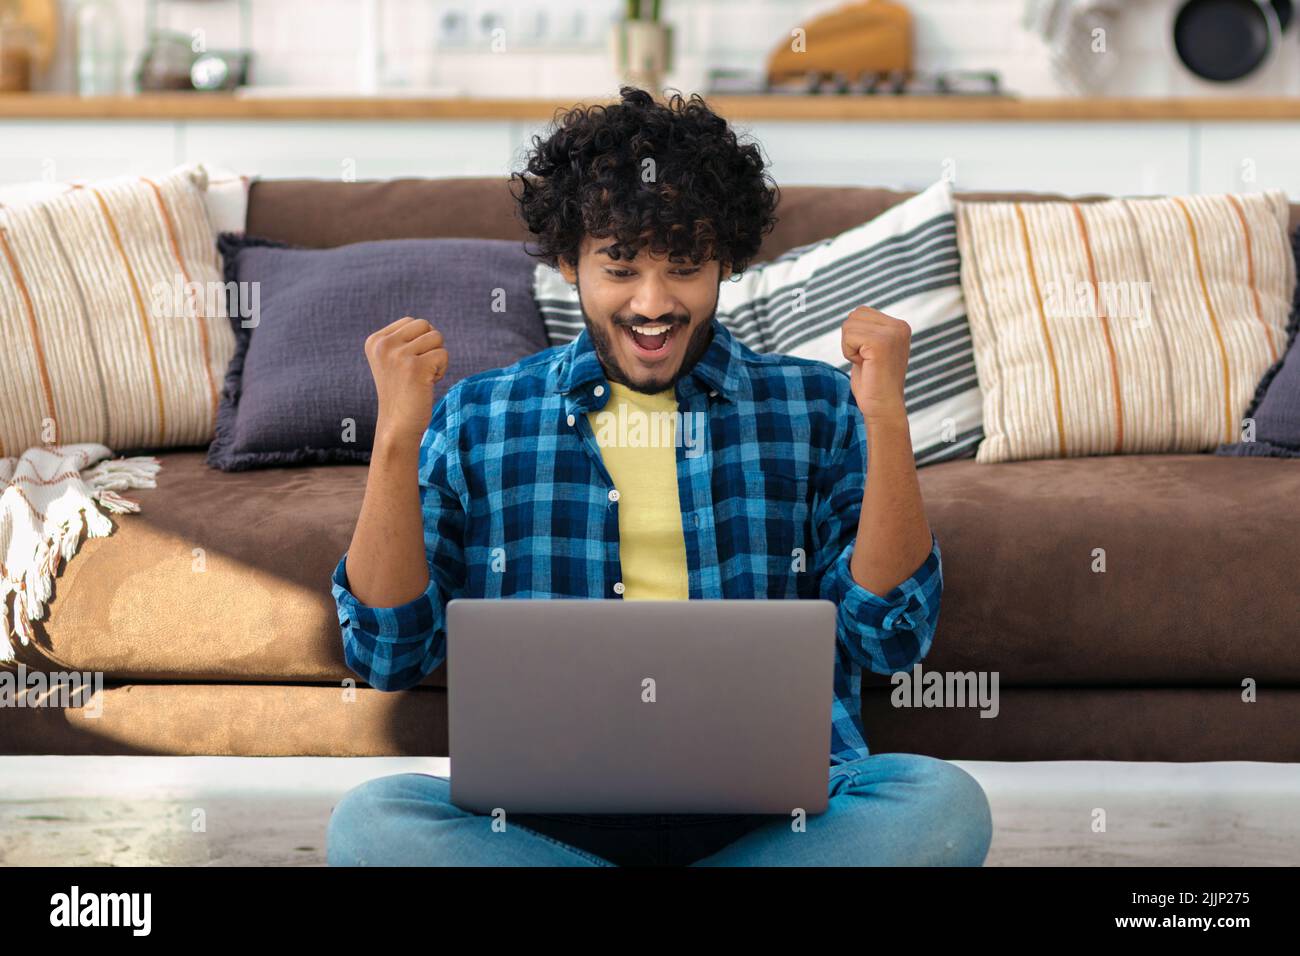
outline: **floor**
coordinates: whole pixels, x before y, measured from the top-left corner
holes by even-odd
[[[325,825],[334,802],[348,788],[374,776],[409,771],[448,775],[446,758],[268,758],[0,756],[0,865],[323,865]],[[986,865],[1170,865],[1300,865],[1300,764],[1229,762],[1188,764],[1068,761],[1011,763],[953,761],[978,778],[990,799],[996,832]]]

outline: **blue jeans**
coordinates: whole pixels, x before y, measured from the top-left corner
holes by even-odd
[[[724,814],[507,814],[503,830],[490,816],[461,809],[450,802],[448,778],[420,773],[404,773],[375,778],[347,791],[333,809],[326,834],[328,865],[412,866],[857,866],[982,865],[992,839],[991,812],[983,789],[969,773],[944,760],[916,754],[884,753],[830,767],[827,811],[806,817],[803,830],[796,829],[794,818],[782,815]]]

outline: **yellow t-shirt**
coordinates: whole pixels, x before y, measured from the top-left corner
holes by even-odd
[[[687,600],[689,596],[688,570],[678,490],[676,456],[677,401],[673,387],[651,396],[610,381],[610,398],[603,409],[586,413],[604,463],[619,494],[618,506],[623,592],[624,600],[673,599]]]

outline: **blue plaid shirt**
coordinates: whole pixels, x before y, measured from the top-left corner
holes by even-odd
[[[704,412],[708,424],[696,448],[676,445],[678,486],[692,599],[827,599],[838,605],[830,752],[832,766],[869,754],[861,728],[860,668],[883,674],[909,668],[928,653],[937,623],[942,585],[940,548],[932,533],[932,551],[911,577],[881,597],[854,581],[850,569],[866,477],[866,433],[845,373],[825,363],[751,351],[714,318],[712,340],[699,361],[675,386],[680,413]],[[605,406],[610,388],[586,331],[577,340],[533,354],[508,368],[475,374],[452,387],[436,407],[421,443],[419,481],[430,582],[424,594],[390,609],[364,605],[349,591],[344,554],[331,575],[347,665],[380,691],[414,687],[445,660],[445,605],[453,598],[618,598],[621,594],[617,495],[585,413]]]

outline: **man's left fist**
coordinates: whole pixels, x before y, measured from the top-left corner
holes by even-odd
[[[908,323],[865,305],[851,311],[842,329],[842,348],[845,358],[851,362],[851,388],[855,399],[866,421],[905,417],[904,388],[910,350],[911,329]]]

